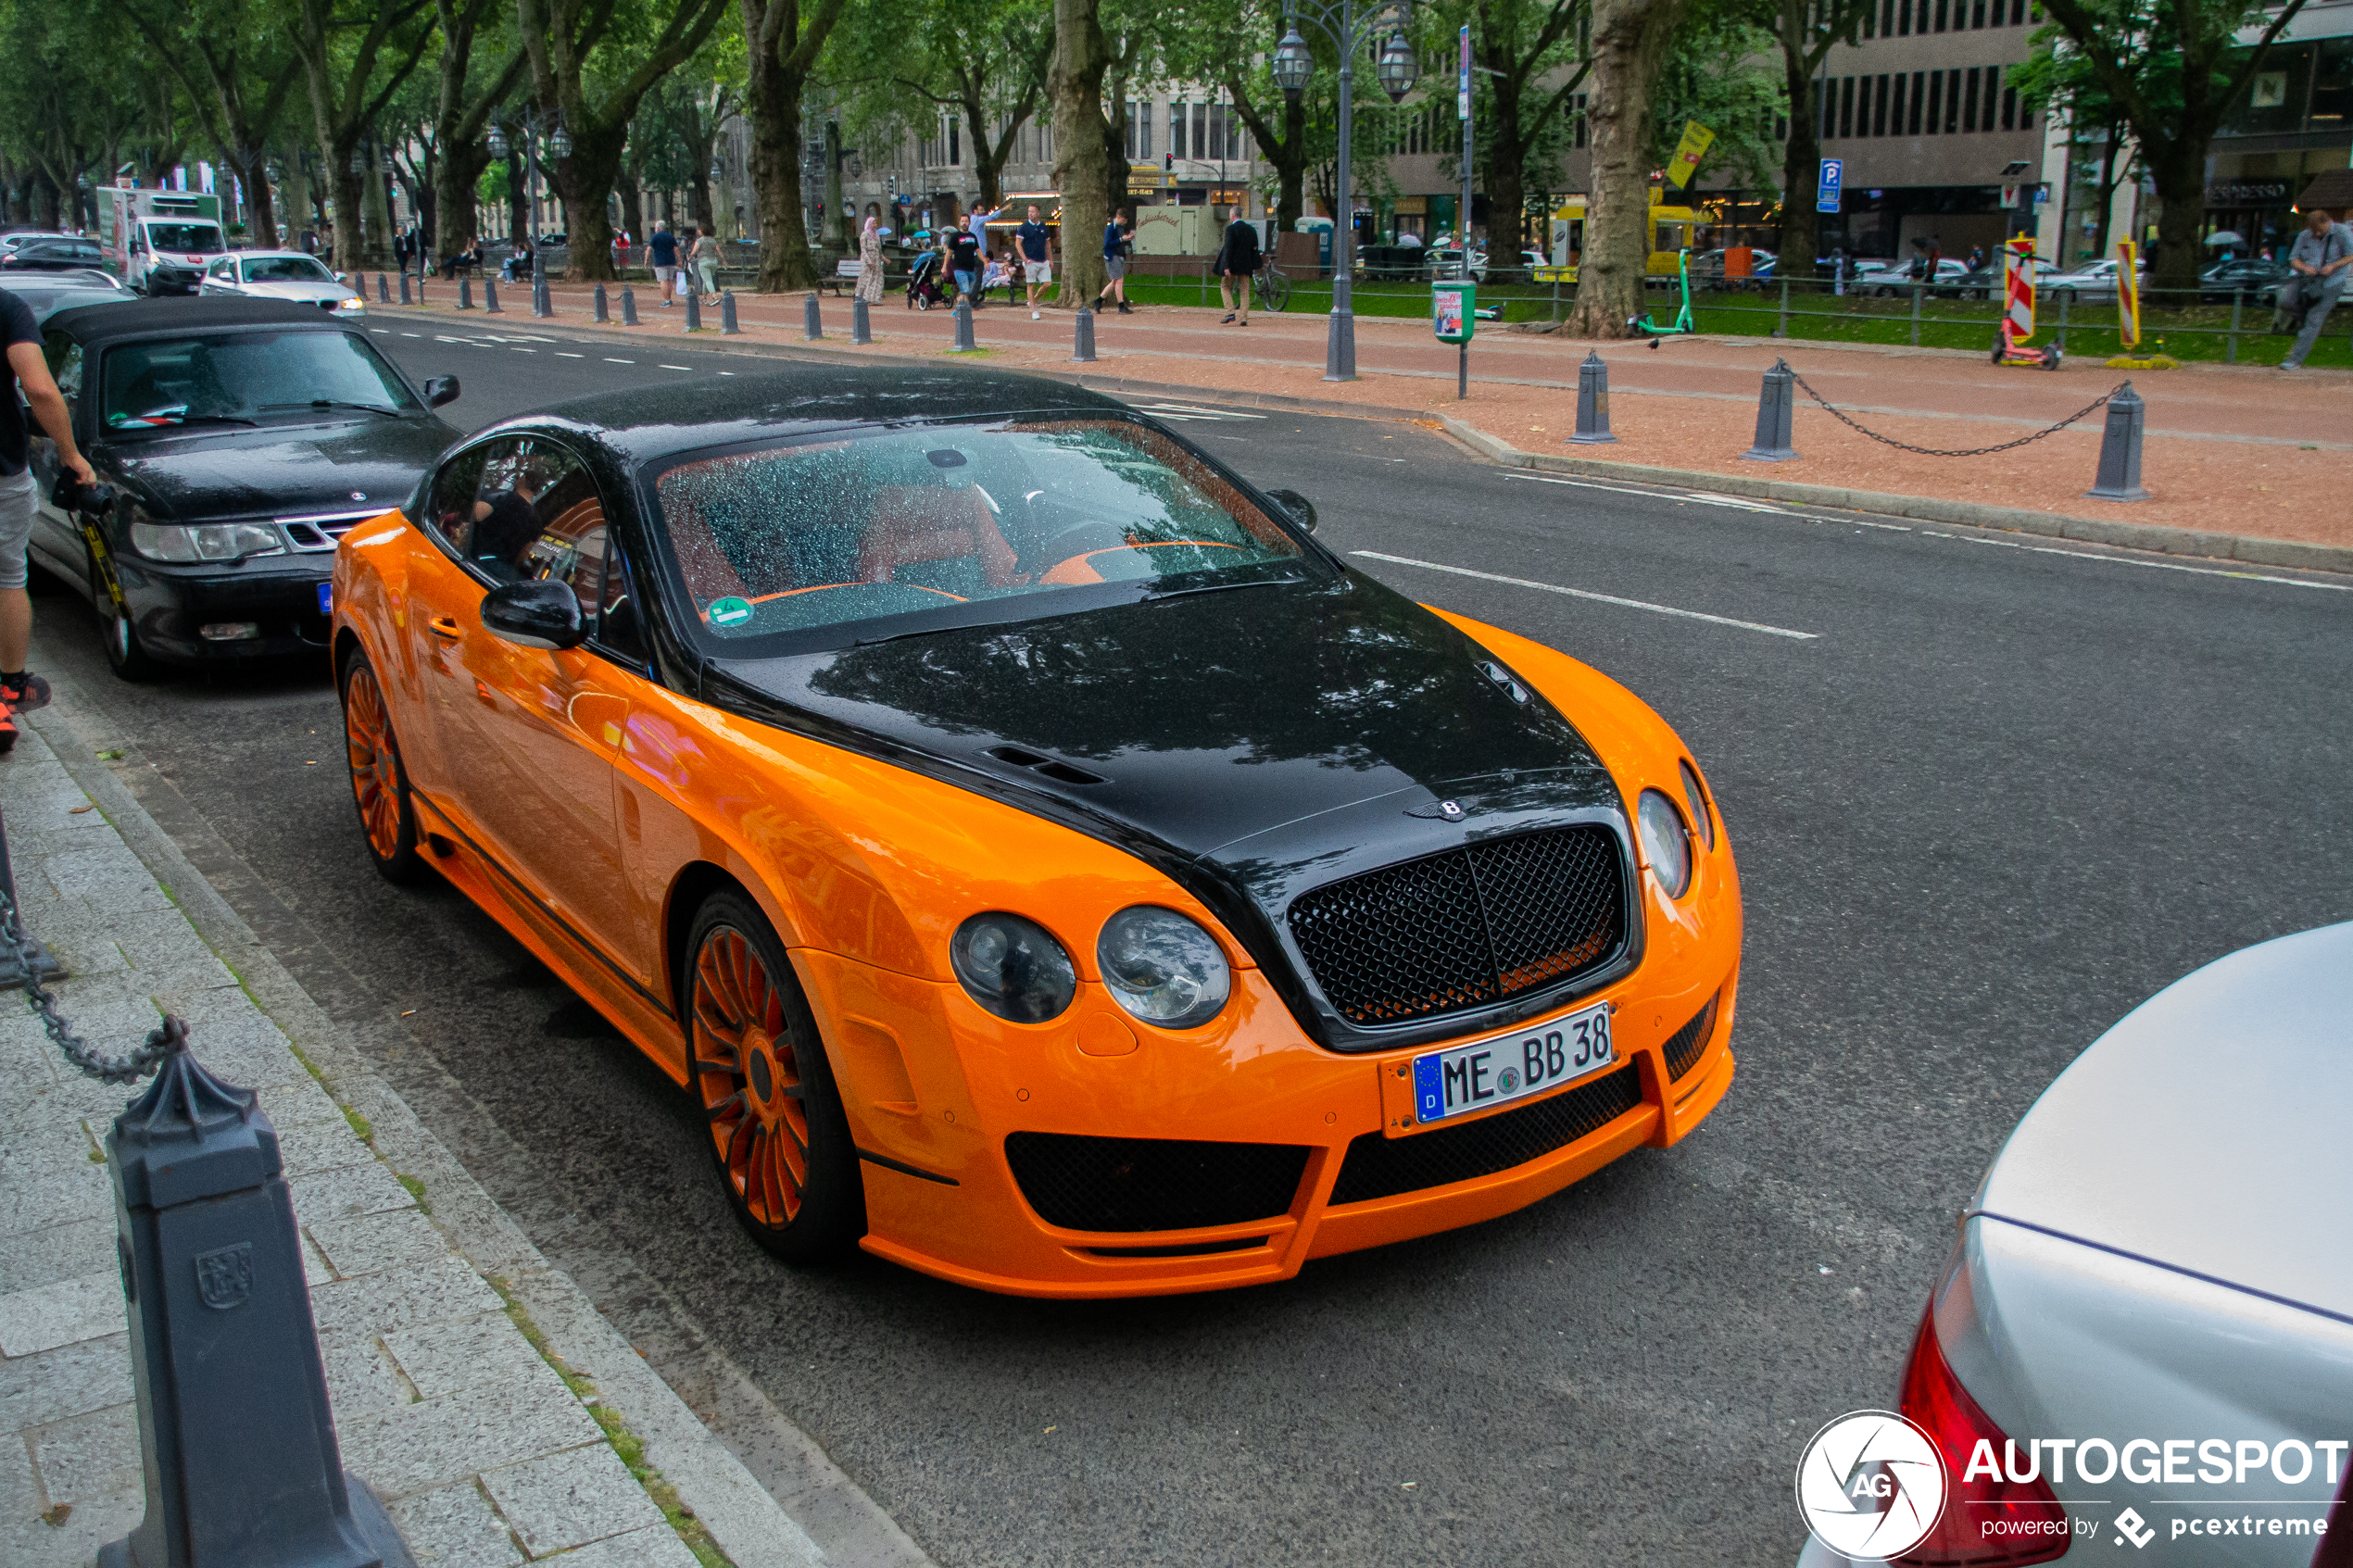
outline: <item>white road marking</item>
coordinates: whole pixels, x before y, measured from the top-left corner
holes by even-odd
[[[722,370],[716,373],[722,376],[735,376],[736,372]]]
[[[1686,492],[1687,498],[1741,509],[1789,515],[1788,508],[1768,502],[1758,501],[1751,498],[1707,492]]]
[[[368,329],[376,335],[391,335],[389,330],[385,329]]]
[[[604,362],[628,365],[635,363],[635,359],[620,358],[606,357]]]
[[[1928,531],[1922,536],[2019,549],[2112,565],[2145,568],[2335,591],[2353,592],[2353,583],[2326,582],[2285,577],[2256,571],[2195,566],[2180,563],[2100,554],[2085,550],[2029,545],[2022,542]]]
[[[520,347],[516,347],[510,345],[510,351],[527,353],[535,353],[538,351],[531,348]]]
[[[583,354],[561,351],[556,351],[556,357],[581,358],[586,358]]]
[[[1155,403],[1136,406],[1144,410],[1178,420],[1229,420],[1267,419],[1268,415],[1172,403]]]
[[[404,332],[398,334],[408,338],[417,338],[421,336],[420,333]]]
[[[1363,550],[1351,552],[1358,557],[1528,588],[1681,618],[1690,619],[1796,640],[1817,640],[1821,634],[1774,626],[1625,597],[1503,575],[1472,569]]]
[[[657,368],[680,371],[691,371],[691,368],[680,365],[663,364],[659,364]]]
[[[1666,493],[1588,481],[1507,470],[1504,477],[1537,483],[1592,489],[1652,499],[1675,498]]]

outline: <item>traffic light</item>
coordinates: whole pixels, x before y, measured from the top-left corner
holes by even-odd
[[[1170,151],[1164,154],[1164,171],[1173,174],[1174,163],[1174,152]]]

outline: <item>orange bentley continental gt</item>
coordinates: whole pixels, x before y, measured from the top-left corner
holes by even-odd
[[[1735,862],[1704,777],[1673,730],[1619,684],[1546,646],[1404,600],[1316,543],[1305,498],[1255,488],[1157,423],[1093,393],[1013,375],[819,368],[585,399],[486,429],[447,455],[408,504],[345,535],[334,578],[335,646],[355,793],[371,858],[389,880],[449,879],[593,1003],[705,1109],[713,1166],[745,1227],[779,1257],[813,1260],[849,1246],[985,1289],[1067,1298],[1193,1291],[1289,1278],[1309,1260],[1487,1220],[1541,1199],[1641,1145],[1671,1145],[1727,1091],[1743,922]]]

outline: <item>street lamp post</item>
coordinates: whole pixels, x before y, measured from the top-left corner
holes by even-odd
[[[1335,44],[1340,59],[1338,77],[1337,204],[1342,210],[1335,215],[1333,301],[1327,340],[1326,381],[1341,382],[1356,380],[1353,307],[1353,201],[1352,169],[1353,67],[1355,56],[1384,25],[1401,29],[1413,0],[1378,0],[1360,16],[1354,0],[1285,0],[1286,34],[1275,55],[1272,73],[1287,99],[1295,103],[1313,71],[1313,57],[1298,31],[1298,17],[1302,10]],[[1413,85],[1417,72],[1412,51],[1401,33],[1394,31],[1377,59],[1377,75],[1393,103],[1401,101]]]
[[[542,171],[536,150],[542,148],[559,161],[570,157],[573,143],[560,114],[527,109],[514,118],[523,138],[526,183],[527,228],[535,230],[540,220],[537,206]],[[493,121],[485,136],[485,146],[493,158],[505,158],[510,146],[509,137],[502,124]],[[545,276],[545,266],[535,234],[526,234],[533,244],[535,278]]]

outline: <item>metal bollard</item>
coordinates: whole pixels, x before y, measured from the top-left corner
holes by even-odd
[[[603,282],[596,283],[593,298],[593,320],[598,323],[609,323],[610,320],[607,292]]]
[[[1579,372],[1576,433],[1568,440],[1573,444],[1607,444],[1618,440],[1610,431],[1607,364],[1594,352],[1590,350],[1587,359],[1579,364]]]
[[[343,1469],[304,1273],[302,1250],[275,1132],[253,1093],[216,1081],[187,1053],[184,1025],[170,1018],[158,1032],[166,1051],[155,1085],[116,1119],[107,1145],[146,1480],[146,1516],[129,1537],[99,1549],[101,1568],[231,1562],[288,1568],[409,1568],[413,1559],[367,1485]]]
[[[461,274],[459,310],[470,310],[475,308],[472,296],[472,279],[470,274]]]
[[[409,276],[404,270],[400,274],[399,303],[405,306],[412,304],[412,300]],[[422,288],[422,274],[419,281]]]
[[[821,341],[825,336],[823,328],[820,298],[813,290],[804,298],[804,310],[803,335],[804,341]]]
[[[2109,399],[2095,484],[2086,497],[2130,503],[2149,498],[2139,483],[2145,412],[2145,404],[2127,383]]]
[[[1095,319],[1092,309],[1082,304],[1076,316],[1073,362],[1091,363],[1097,360],[1095,345]]]
[[[1783,359],[1777,359],[1776,366],[1764,374],[1753,447],[1740,456],[1750,460],[1777,461],[1793,460],[1799,457],[1791,445],[1794,375]]]
[[[955,343],[950,352],[959,353],[978,352],[974,338],[972,309],[968,300],[960,297],[953,308],[955,330]]]
[[[862,296],[853,297],[852,307],[852,320],[850,342],[854,345],[870,345],[873,341],[868,303]]]
[[[691,288],[685,294],[686,312],[684,331],[690,333],[702,331],[699,290]]]
[[[391,304],[391,295],[388,282],[384,275],[379,272],[376,279],[379,303]],[[407,276],[404,270],[402,274],[403,292],[405,296],[407,284]]]
[[[639,325],[633,288],[624,282],[621,292],[622,303],[622,325],[634,327]]]
[[[721,295],[721,330],[724,335],[739,335],[741,331],[737,320],[736,297],[731,290],[722,290]]]
[[[554,313],[547,282],[544,275],[536,275],[533,278],[531,292],[531,310],[535,318],[552,317]]]
[[[484,278],[486,312],[494,314],[504,313],[498,302],[495,277],[486,271]]]

